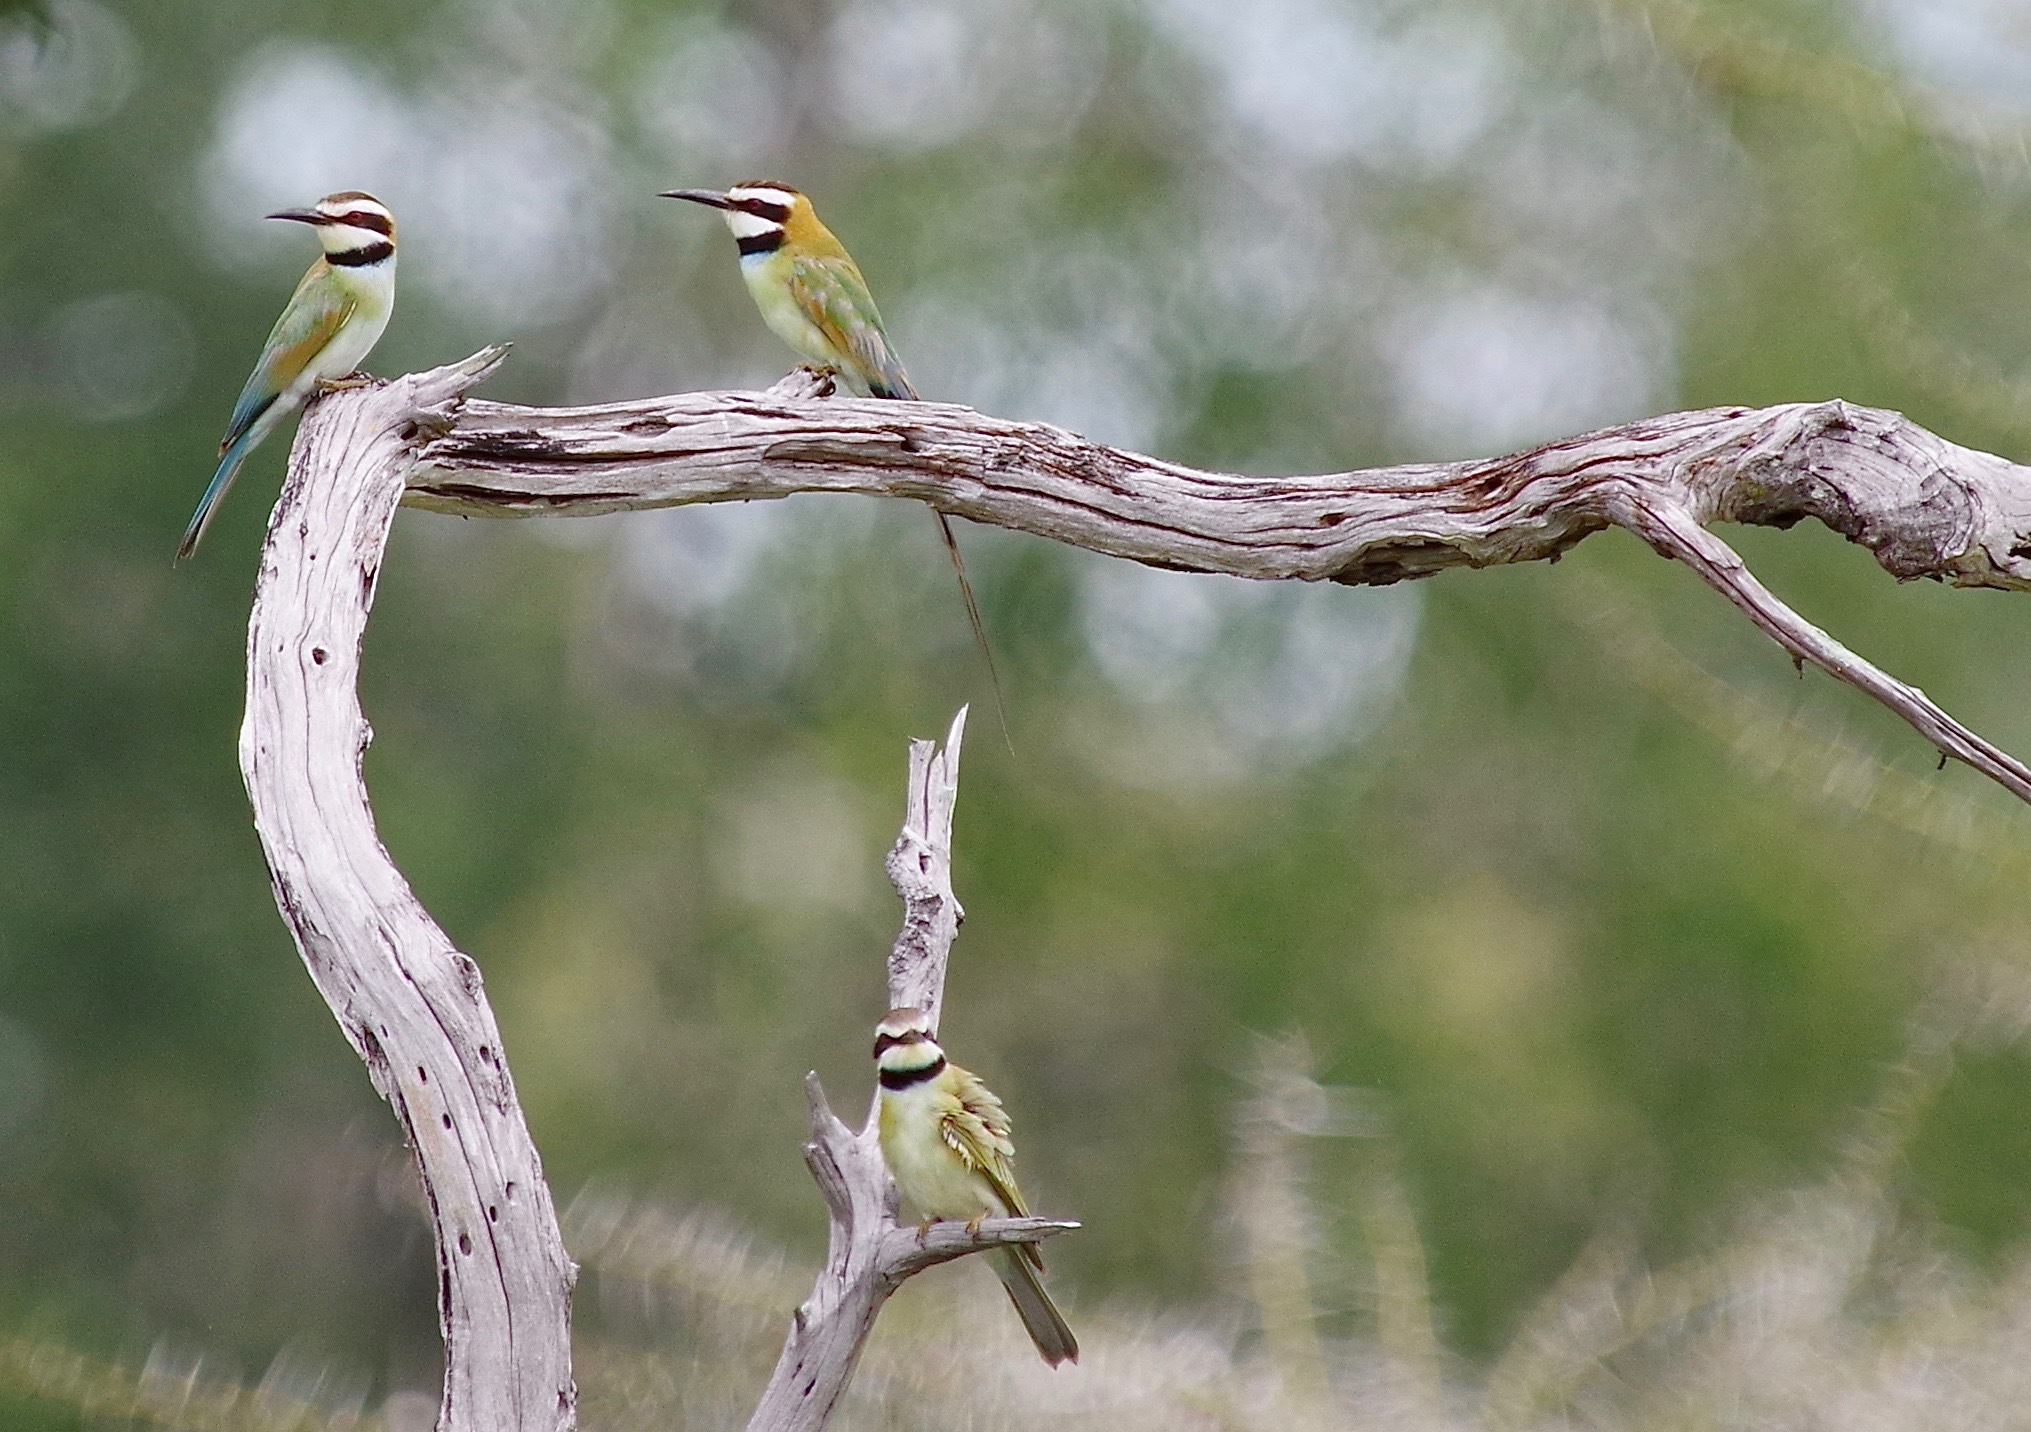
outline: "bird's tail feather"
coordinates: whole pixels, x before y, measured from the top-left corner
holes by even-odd
[[[947,515],[936,509],[932,509],[943,542],[955,570],[969,623],[988,670],[998,719],[1005,741],[1013,753],[1014,748],[1006,716],[1005,704],[997,667],[959,546]]]
[[[938,518],[938,536],[944,539],[944,551],[953,561],[953,571],[959,574],[959,594],[967,606],[967,620],[987,666],[987,681],[995,691],[995,719],[1001,723],[1001,737],[1011,752],[1016,749],[1016,738],[1009,734],[1009,709],[1001,697],[1001,672],[995,668],[995,649],[987,644],[987,624],[981,621],[981,604],[973,598],[973,581],[967,580],[967,560],[959,554],[959,538],[953,535],[953,521],[933,507],[929,515]],[[876,398],[897,398],[903,402],[917,402],[916,389],[894,356],[884,344],[881,353],[881,372],[874,378],[867,378],[867,392]]]
[[[918,401],[919,396],[900,364],[887,350],[884,343],[880,356],[881,362],[878,374],[865,380],[871,396],[882,399]]]
[[[969,623],[988,670],[999,724],[1009,750],[1014,751],[1000,679],[980,612],[956,538],[947,515],[934,508],[933,513],[938,523],[940,535],[955,570]],[[883,399],[917,401],[919,396],[901,366],[883,346],[879,375],[865,380],[871,396]]]
[[[227,447],[211,481],[197,505],[177,551],[175,561],[180,562],[193,554],[201,541],[219,503],[230,489],[242,464],[266,431],[257,423]]]
[[[1068,1325],[1042,1285],[1036,1271],[1024,1257],[1019,1247],[1009,1245],[996,1254],[997,1274],[1038,1350],[1047,1363],[1054,1367],[1066,1361],[1078,1361],[1078,1344]]]

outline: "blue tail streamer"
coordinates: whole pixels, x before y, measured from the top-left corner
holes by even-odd
[[[231,488],[241,466],[258,441],[257,431],[251,428],[231,444],[223,454],[213,477],[196,508],[177,551],[175,561],[180,562],[193,554],[201,541],[217,506]]]

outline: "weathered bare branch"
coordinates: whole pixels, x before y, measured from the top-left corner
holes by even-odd
[[[904,1280],[930,1266],[1011,1242],[1034,1241],[1077,1228],[1077,1223],[1033,1218],[984,1220],[978,1226],[940,1221],[921,1231],[896,1224],[897,1193],[880,1150],[876,1105],[857,1134],[833,1115],[814,1072],[806,1080],[812,1127],[805,1158],[832,1216],[827,1259],[810,1296],[796,1312],[779,1362],[749,1424],[749,1432],[814,1432],[823,1427],[847,1385],[882,1304]],[[951,831],[966,710],[961,708],[950,728],[943,751],[928,739],[911,742],[908,791],[902,831],[886,865],[905,908],[905,921],[888,960],[890,1007],[914,1005],[937,1017],[950,950],[961,916],[950,882]]]
[[[952,514],[1159,566],[1250,577],[1384,584],[1455,568],[1555,558],[1593,532],[1622,525],[1696,570],[1791,652],[1890,706],[1938,747],[2031,802],[2031,771],[1820,631],[1763,588],[1707,524],[1725,520],[1785,527],[1809,516],[1871,550],[1894,577],[2031,590],[2031,469],[1945,441],[1894,413],[1838,402],[1683,412],[1581,435],[1499,458],[1298,477],[1247,477],[1201,471],[1104,446],[1050,426],[997,419],[954,405],[844,399],[799,401],[809,382],[758,393],[699,393],[590,408],[543,410],[469,401],[448,432],[427,447],[406,499],[414,505],[469,514],[584,513],[828,491],[910,497]]]
[[[1643,512],[1629,525],[1648,536],[1660,551],[1684,561],[1748,615],[1753,622],[1799,660],[1808,661],[1864,691],[1900,715],[1945,754],[1980,770],[2024,800],[2031,801],[2031,769],[1947,714],[1918,689],[1885,673],[1797,614],[1759,582],[1729,545],[1690,519],[1682,509],[1667,508]]]
[[[521,1113],[478,967],[432,922],[379,842],[362,778],[361,760],[371,735],[356,696],[360,646],[391,522],[420,433],[443,429],[462,394],[500,360],[492,349],[462,364],[320,399],[304,418],[263,551],[249,631],[247,708],[240,741],[241,765],[281,911],[314,981],[398,1119],[415,1154],[437,1243],[440,1315],[447,1356],[439,1432],[566,1432],[575,1424],[575,1389],[570,1371],[569,1296],[575,1272],[562,1243],[549,1190]]]
[[[924,1009],[934,1030],[938,1027],[948,958],[965,913],[952,889],[950,858],[953,816],[958,792],[958,770],[967,712],[962,706],[950,726],[942,753],[932,740],[913,740],[910,745],[908,793],[902,830],[884,865],[905,907],[904,921],[888,959],[889,1007]]]
[[[1766,590],[1707,524],[1727,520],[1785,526],[1810,516],[1871,550],[1894,577],[2031,590],[2031,469],[1954,445],[1893,414],[1837,402],[1672,414],[1494,459],[1302,477],[1246,477],[1204,472],[1107,447],[1045,425],[1008,422],[950,405],[833,399],[824,375],[797,372],[765,393],[706,393],[581,409],[537,410],[464,399],[501,355],[492,349],[463,363],[319,401],[305,417],[265,547],[249,637],[249,698],[240,756],[280,906],[310,972],[414,1146],[438,1243],[446,1373],[441,1432],[567,1432],[576,1417],[569,1359],[570,1265],[475,967],[429,919],[378,842],[359,769],[368,734],[355,691],[360,643],[396,501],[479,516],[589,513],[831,490],[918,499],[941,511],[1164,567],[1256,577],[1383,585],[1452,568],[1554,558],[1593,532],[1620,525],[1693,568],[1786,649],[1888,704],[1937,746],[2031,802],[2031,771],[1812,625]],[[1034,1219],[935,1227],[924,1240],[900,1228],[873,1121],[853,1133],[831,1114],[815,1084],[808,1160],[833,1213],[832,1252],[750,1426],[817,1429],[832,1409],[888,1292],[923,1266],[1001,1243],[1046,1237],[1076,1225]],[[948,866],[963,711],[943,751],[915,744],[905,828],[888,865],[907,913],[889,964],[891,1002],[939,1011],[946,959],[961,917]]]

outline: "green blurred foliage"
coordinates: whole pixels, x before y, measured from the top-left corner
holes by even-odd
[[[1839,397],[1901,409],[1958,441],[2011,454],[2024,446],[2031,39],[1971,0],[1943,28],[1917,0],[1681,4],[907,0],[274,5],[53,0],[54,36],[0,28],[0,1321],[112,1356],[167,1341],[246,1368],[325,1356],[373,1396],[434,1381],[431,1263],[388,1117],[309,986],[276,919],[234,766],[246,600],[281,446],[258,457],[195,563],[168,565],[233,394],[306,249],[257,215],[338,187],[372,187],[403,216],[403,296],[373,368],[390,373],[514,340],[494,396],[559,403],[770,380],[787,366],[741,292],[724,231],[652,192],[767,172],[803,186],[858,255],[924,392],[1239,471],[1317,470],[1468,455],[1672,407]],[[1448,1347],[1486,1357],[1609,1220],[1633,1221],[1651,1257],[1676,1257],[1749,1201],[1826,1170],[1928,990],[2023,925],[2023,813],[1852,693],[1792,667],[1691,576],[1612,534],[1552,567],[1448,575],[1413,590],[1276,592],[1137,570],[1006,533],[963,533],[1010,694],[1013,756],[976,721],[956,839],[968,924],[953,967],[946,1042],[1008,1099],[1035,1200],[1086,1223],[1054,1260],[1071,1304],[1227,1305],[1219,1184],[1253,1035],[1302,1031],[1327,1082],[1365,1087],[1395,1135]],[[714,1209],[805,1253],[823,1236],[798,1153],[807,1067],[846,1105],[862,1084],[894,908],[879,872],[900,804],[904,745],[987,692],[927,519],[855,498],[541,524],[400,516],[367,649],[368,773],[386,842],[433,913],[485,969],[526,1106],[560,1198],[596,1184]],[[2011,750],[2031,750],[2021,598],[1898,585],[1819,529],[1728,534],[1780,594]],[[2006,1040],[1950,1083],[1913,1149],[1908,1193],[1977,1270],[2023,1239],[2022,1053]],[[1321,1154],[1322,1237],[1359,1263],[1360,1141]],[[1358,1286],[1327,1311],[1348,1328],[1371,1317]]]

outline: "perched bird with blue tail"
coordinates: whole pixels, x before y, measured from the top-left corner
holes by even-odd
[[[356,190],[328,195],[309,209],[285,210],[266,217],[313,225],[324,253],[304,275],[270,333],[259,360],[241,392],[220,450],[220,462],[192,517],[176,554],[179,562],[194,552],[246,458],[286,416],[302,407],[315,390],[345,385],[382,335],[392,310],[396,263],[395,223],[389,209],[370,195]]]
[[[965,1219],[974,1229],[988,1217],[1029,1217],[1029,1211],[1014,1177],[1010,1122],[1000,1101],[976,1076],[947,1060],[922,1009],[892,1009],[878,1025],[874,1047],[880,1090],[878,1133],[883,1156],[900,1191],[928,1221]],[[1034,1243],[1017,1243],[993,1251],[997,1273],[1039,1353],[1052,1367],[1078,1358],[1078,1343],[1039,1279],[1044,1263]]]
[[[817,215],[810,199],[789,185],[773,181],[745,181],[728,190],[683,189],[663,192],[660,197],[681,199],[719,209],[736,240],[742,276],[768,327],[794,350],[862,396],[913,401],[919,399],[888,339],[878,310],[855,260]],[[957,574],[969,622],[987,665],[1005,735],[1007,730],[998,676],[979,610],[949,518],[934,508],[940,535]]]

